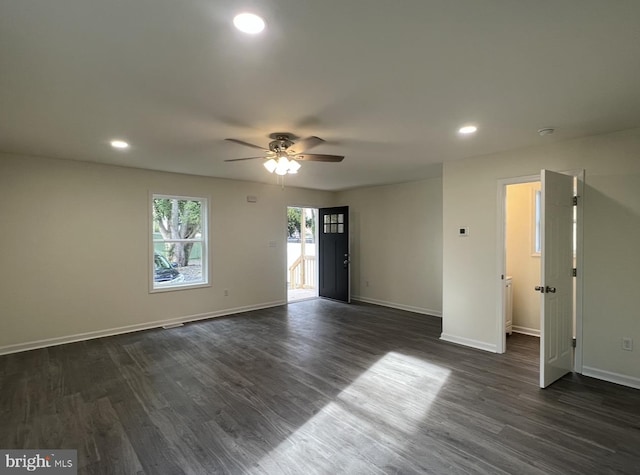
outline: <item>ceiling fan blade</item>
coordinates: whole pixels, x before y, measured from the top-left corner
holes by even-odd
[[[295,143],[291,148],[298,154],[305,152],[310,149],[324,142],[324,140],[316,136],[310,136]]]
[[[292,157],[296,160],[308,161],[331,162],[341,162],[345,158],[344,156],[321,154],[297,154]]]
[[[269,157],[259,156],[261,157],[252,157],[233,159],[229,159],[223,161],[225,162],[231,162],[248,160],[259,159],[264,159]]]
[[[269,150],[263,147],[240,140],[231,138],[227,138],[224,140],[236,143],[242,145],[268,152]]]

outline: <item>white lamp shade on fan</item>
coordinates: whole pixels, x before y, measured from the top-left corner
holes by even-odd
[[[278,163],[273,158],[264,163],[264,167],[271,173],[272,173],[276,170]]]
[[[300,163],[295,160],[290,160],[289,164],[288,173],[292,174],[296,174],[301,167]]]

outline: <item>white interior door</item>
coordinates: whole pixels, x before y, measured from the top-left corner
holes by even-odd
[[[545,388],[572,370],[573,356],[572,346],[573,306],[572,282],[573,256],[572,244],[573,240],[573,177],[543,169],[541,173],[542,189],[542,212],[541,216],[542,258],[541,286],[535,289],[542,292],[540,359],[540,387]]]

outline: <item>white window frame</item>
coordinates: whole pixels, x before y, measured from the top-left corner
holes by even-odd
[[[209,276],[210,261],[209,256],[209,197],[205,196],[187,196],[175,194],[168,194],[149,192],[149,263],[148,267],[149,271],[149,293],[156,293],[207,287],[211,287]],[[184,282],[160,287],[156,287],[154,279],[155,269],[155,243],[175,242],[196,243],[201,244],[201,252],[202,280],[194,283]],[[154,199],[172,199],[194,201],[201,201],[201,238],[197,239],[172,239],[168,240],[162,239],[154,239]]]

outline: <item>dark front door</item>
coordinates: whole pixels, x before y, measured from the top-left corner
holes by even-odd
[[[319,296],[346,302],[350,302],[350,285],[349,226],[349,209],[347,205],[342,207],[324,208],[319,209]]]

